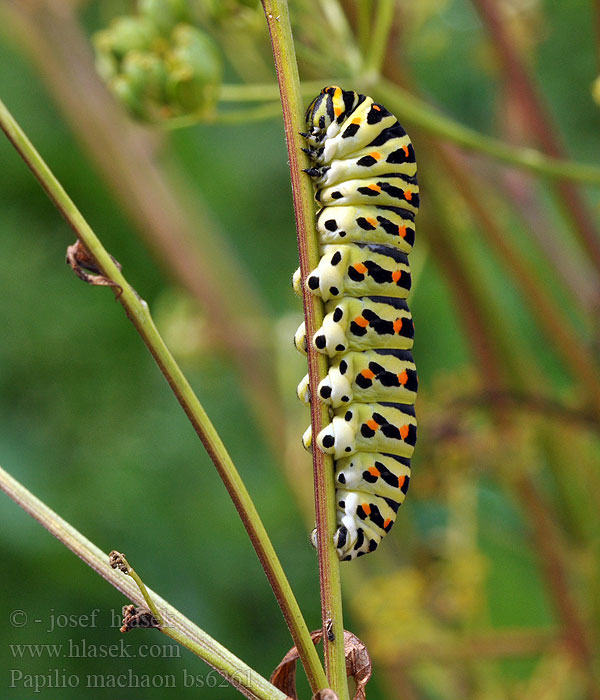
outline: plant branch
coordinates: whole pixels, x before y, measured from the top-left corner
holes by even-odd
[[[551,120],[533,81],[511,37],[498,4],[491,0],[472,0],[487,28],[504,70],[505,74],[504,78],[511,87],[520,103],[523,115],[533,136],[537,139],[546,153],[556,159],[563,157],[564,150]],[[560,182],[555,185],[564,205],[565,209],[572,221],[581,241],[597,271],[600,272],[600,239],[597,229],[584,201],[570,182]]]
[[[424,101],[402,88],[386,79],[380,79],[377,83],[378,90],[386,95],[386,103],[401,121],[415,125],[430,133],[469,149],[483,153],[513,166],[526,169],[537,174],[553,178],[568,179],[583,184],[600,185],[600,168],[594,166],[547,156],[532,148],[517,148],[497,139],[482,134],[451,119],[436,111]]]
[[[202,659],[248,698],[259,700],[286,700],[287,696],[270,683],[149,588],[147,592],[160,612],[162,623],[160,631],[176,641]],[[0,467],[0,489],[83,561],[136,605],[144,607],[146,603],[137,582],[109,565],[109,557],[68,523],[59,516]]]
[[[294,207],[296,220],[307,339],[312,338],[323,321],[323,304],[319,298],[309,293],[304,282],[309,273],[318,265],[320,254],[314,223],[313,185],[302,172],[310,164],[301,150],[303,144],[298,133],[306,127],[301,121],[303,110],[297,66],[287,4],[286,0],[262,0],[270,34],[276,70],[281,94],[285,134],[289,157]],[[327,676],[330,686],[342,700],[347,698],[347,687],[339,562],[333,543],[333,536],[336,525],[334,472],[332,456],[323,454],[316,445],[316,437],[324,425],[329,422],[327,407],[318,400],[318,383],[327,373],[327,359],[308,342],[307,346],[308,366],[311,397],[311,420],[313,440],[313,458],[315,485],[315,507],[316,513],[324,647]],[[324,630],[328,623],[332,625],[334,640]]]
[[[317,679],[323,675],[322,668],[305,622],[286,577],[255,506],[221,439],[181,370],[157,330],[146,303],[137,295],[66,192],[0,100],[0,126],[93,259],[102,275],[113,282],[121,291],[116,291],[117,298],[151,353],[193,426],[223,481],[248,533],[286,620],[295,644],[301,653],[301,659],[310,678]]]

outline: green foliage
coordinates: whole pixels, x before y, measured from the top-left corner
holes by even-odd
[[[398,698],[568,700],[588,699],[591,674],[564,643],[565,623],[544,543],[552,543],[568,583],[566,591],[597,650],[600,631],[598,421],[591,408],[595,390],[566,361],[515,271],[457,186],[466,181],[551,306],[572,344],[598,368],[597,307],[599,277],[558,192],[546,182],[480,157],[466,159],[451,151],[459,176],[449,173],[432,149],[437,138],[407,120],[423,180],[423,207],[418,221],[411,308],[416,324],[415,359],[420,372],[419,436],[410,491],[394,528],[376,555],[342,572],[348,599],[346,627],[363,637],[374,656],[375,676],[368,700]],[[310,463],[298,447],[306,413],[292,399],[302,369],[289,340],[301,313],[288,282],[296,257],[289,182],[280,121],[251,122],[245,101],[215,101],[222,74],[239,97],[250,87],[260,105],[277,99],[263,18],[253,2],[140,3],[135,17],[128,1],[83,6],[87,37],[94,36],[98,71],[141,120],[161,121],[199,109],[208,122],[161,138],[164,169],[178,202],[177,215],[151,207],[158,194],[135,159],[119,160],[131,137],[108,109],[99,116],[114,132],[98,131],[86,108],[100,103],[77,88],[76,75],[86,67],[62,63],[61,88],[42,82],[44,63],[63,54],[43,39],[53,34],[40,20],[0,42],[0,92],[144,299],[148,301],[257,501],[311,626],[319,626],[316,561],[306,534],[312,527]],[[150,358],[107,290],[85,287],[62,262],[72,236],[8,145],[1,142],[0,277],[5,282],[0,307],[0,463],[101,547],[125,550],[145,580],[264,675],[277,664],[291,643],[236,513],[194,434]],[[407,85],[463,124],[511,142],[515,149],[539,145],[536,131],[527,127],[494,49],[494,41],[466,0],[395,3],[403,12],[383,69],[391,85]],[[54,662],[45,657],[15,661],[8,643],[116,643],[120,639],[107,616],[126,602],[6,499],[0,503],[0,546],[5,572],[0,610],[3,620],[17,607],[46,622],[50,611],[83,614],[100,606],[102,626],[95,628],[4,627],[3,666],[46,675]],[[591,25],[577,0],[556,3],[511,3],[509,16],[520,49],[571,156],[596,163],[598,107],[589,94],[596,72]],[[371,94],[376,79],[353,68],[354,52],[368,49],[371,23],[354,23],[372,3],[291,1],[302,78],[318,83],[305,96],[333,80]],[[250,298],[240,281],[250,282],[259,310],[219,321],[209,314],[213,298],[192,291],[157,240],[167,230],[182,260],[195,260],[176,236],[185,216],[194,223],[187,232],[219,274],[216,295],[238,309]],[[127,698],[236,698],[232,688],[181,686],[184,672],[205,677],[208,670],[186,653],[181,659],[113,659],[114,672],[176,673],[178,689],[127,688]],[[269,362],[271,374],[247,392],[247,373],[221,339],[229,332]],[[260,391],[274,391],[284,423],[277,450],[252,402]],[[105,659],[60,658],[60,667],[80,677],[104,671]],[[84,142],[101,141],[111,167],[98,172],[98,156],[79,147],[69,128]],[[524,495],[523,475],[533,483],[551,525]],[[319,8],[348,7],[349,33]],[[78,698],[114,697],[114,691],[90,688],[81,683]],[[137,630],[124,638],[134,648],[157,641]],[[597,211],[598,191],[581,192],[581,208]],[[239,115],[237,126],[209,123],[215,113]],[[0,687],[7,700],[23,698],[23,688],[8,688],[5,676]],[[183,76],[187,65],[189,80],[167,90],[172,71]],[[128,185],[133,180],[146,186],[146,197],[135,197]],[[489,366],[499,371],[501,397],[490,383]],[[39,698],[68,697],[69,690],[40,692]],[[52,98],[71,89],[71,108]],[[38,57],[20,54],[27,45],[36,45]],[[65,27],[58,33],[68,48],[72,39]],[[143,225],[131,210],[147,213]],[[155,154],[155,139],[142,143]]]
[[[169,2],[141,0],[139,4],[139,14],[132,16],[122,16],[113,20],[108,28],[96,32],[93,38],[96,54],[97,70],[113,93],[136,118],[154,122],[184,115],[194,114],[198,116],[210,114],[215,107],[222,71],[222,60],[218,47],[208,33],[186,21],[189,14],[186,0],[173,0]]]

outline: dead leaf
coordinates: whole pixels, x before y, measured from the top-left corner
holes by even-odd
[[[346,662],[346,672],[348,677],[352,677],[356,684],[356,690],[353,700],[366,700],[366,685],[372,676],[372,664],[366,647],[362,641],[352,633],[344,631],[344,650]],[[297,700],[297,696],[295,680],[296,676],[296,667],[299,656],[296,647],[292,647],[271,675],[270,682],[294,700]],[[313,697],[313,700],[337,700],[337,696],[331,689],[323,689]],[[322,640],[322,630],[311,631],[311,638],[316,645]]]
[[[96,265],[96,262],[82,242],[78,239],[75,243],[67,248],[66,262],[80,279],[89,284],[96,286],[110,286],[118,289],[118,297],[122,292],[121,286],[101,274]],[[120,271],[121,265],[111,255],[111,257]]]

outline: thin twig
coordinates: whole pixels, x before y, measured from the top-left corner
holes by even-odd
[[[180,643],[202,659],[219,673],[248,698],[259,700],[286,700],[286,695],[273,686],[256,672],[149,588],[147,592],[161,613],[162,625],[159,631]],[[109,557],[68,523],[59,516],[4,470],[0,466],[0,488],[16,503],[47,529],[57,539],[130,600],[142,607],[145,603],[144,597],[135,581],[109,565]]]
[[[317,447],[315,438],[328,420],[327,407],[318,400],[318,383],[327,373],[327,360],[308,342],[307,352],[311,397],[311,420],[313,439],[313,460],[315,480],[315,504],[317,525],[323,632],[326,671],[329,685],[338,695],[341,700],[347,700],[347,689],[339,562],[332,540],[336,521],[334,470],[331,456],[323,454]],[[314,223],[313,186],[301,171],[309,166],[306,156],[302,153],[299,133],[305,127],[300,118],[303,112],[295,54],[287,4],[284,0],[262,0],[270,34],[276,70],[280,87],[286,140],[289,157],[300,260],[301,278],[303,282],[319,262],[319,249]],[[308,291],[302,283],[307,338],[312,338],[323,321],[323,303]],[[326,634],[325,628],[328,622],[332,624],[333,636]]]
[[[324,676],[320,661],[296,600],[255,506],[221,439],[181,370],[157,330],[146,303],[136,293],[56,178],[0,100],[0,126],[94,260],[101,274],[121,289],[116,296],[155,360],[197,433],[224,483],[246,529],[283,613],[308,675],[317,684]]]

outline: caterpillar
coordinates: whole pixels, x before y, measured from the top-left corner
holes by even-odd
[[[331,422],[316,437],[318,448],[333,455],[335,468],[337,527],[333,540],[340,560],[351,560],[375,550],[383,537],[391,528],[410,484],[410,461],[416,441],[416,422],[414,405],[419,380],[411,353],[415,328],[406,300],[412,284],[408,256],[415,241],[414,219],[420,205],[415,156],[411,141],[399,122],[385,107],[367,96],[329,85],[312,101],[306,113],[306,149],[312,166],[305,171],[313,180],[317,204],[316,222],[321,256],[318,266],[307,277],[305,284],[312,294],[319,296],[325,304],[325,319],[311,340],[316,350],[329,358],[328,375],[319,383],[318,398],[330,406]],[[294,338],[297,349],[306,353],[307,342],[305,324],[301,324]],[[305,404],[311,402],[307,374],[298,386],[298,396]],[[293,278],[295,293],[302,295],[300,269]],[[311,449],[312,438],[310,425],[303,437],[304,447]],[[316,530],[311,537],[316,546]]]

